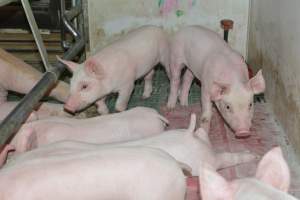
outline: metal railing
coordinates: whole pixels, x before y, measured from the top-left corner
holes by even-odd
[[[28,0],[21,0],[24,9],[26,14],[27,19],[29,23],[40,53],[43,60],[43,64],[45,65],[46,71],[41,79],[32,89],[20,102],[0,124],[0,145],[3,145],[9,142],[9,141],[19,129],[23,123],[38,104],[40,100],[49,90],[53,88],[57,81],[59,77],[65,69],[64,65],[58,61],[53,65],[50,64],[48,60],[48,56],[39,31],[37,26]],[[81,33],[75,29],[71,22],[74,17],[78,16],[81,11],[80,6],[73,10],[68,12],[68,14],[63,13],[62,18],[66,27],[71,33],[74,37],[75,43],[69,47],[62,57],[67,60],[71,59],[78,55],[83,49],[85,45],[85,39]]]

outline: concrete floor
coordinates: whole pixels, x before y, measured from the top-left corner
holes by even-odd
[[[226,125],[215,109],[214,112],[211,130],[209,136],[214,148],[216,152],[228,151],[235,152],[248,150],[261,156],[273,147],[280,145],[291,170],[291,182],[290,193],[300,199],[300,162],[296,158],[294,151],[289,142],[289,141],[284,132],[274,118],[272,113],[267,103],[257,103],[256,102],[253,123],[251,130],[252,136],[247,139],[236,139],[230,129]],[[168,118],[170,122],[169,129],[180,128],[185,128],[189,125],[190,113],[194,112],[200,117],[200,104],[193,104],[193,105],[186,107],[177,106],[174,110],[169,111],[164,107],[161,108],[161,113]],[[258,161],[255,162],[244,164],[218,171],[228,180],[255,175],[256,166]],[[187,194],[187,200],[199,200],[198,177],[189,177],[187,180],[188,189]]]

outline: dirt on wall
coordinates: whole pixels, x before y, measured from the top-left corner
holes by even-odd
[[[266,95],[267,101],[272,104],[272,108],[278,120],[286,133],[294,148],[299,159],[300,157],[300,136],[299,132],[300,122],[300,108],[297,103],[297,97],[294,96],[293,93],[288,94],[285,88],[285,83],[282,78],[278,70],[280,66],[274,65],[270,59],[265,56],[263,60],[264,72],[264,76],[267,84]]]

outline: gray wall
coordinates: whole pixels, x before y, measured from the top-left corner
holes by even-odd
[[[283,127],[296,150],[300,159],[300,136],[299,132],[300,128],[300,58],[299,54],[300,50],[300,11],[299,13],[300,4],[300,0],[251,0],[250,17],[248,58],[251,65],[257,68],[263,67],[263,73],[267,83],[267,88],[266,95],[268,102],[270,102],[277,117]]]

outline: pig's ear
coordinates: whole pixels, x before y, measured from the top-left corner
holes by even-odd
[[[103,78],[103,69],[101,65],[97,63],[94,59],[89,59],[85,62],[84,67],[84,68],[88,76],[89,76],[100,79]]]
[[[210,145],[211,144],[209,138],[208,134],[204,129],[200,127],[200,128],[197,129],[194,133],[194,135],[200,139],[201,140],[205,142]]]
[[[231,198],[232,196],[230,186],[228,182],[210,166],[206,164],[205,164],[200,167],[199,174],[199,183],[201,191],[201,195],[203,200],[209,200],[228,199],[233,199]]]
[[[271,185],[276,188],[282,191],[287,192],[289,188],[290,182],[290,173],[289,168],[285,160],[284,160],[282,152],[280,147],[275,147],[267,153],[264,156],[260,162],[259,162],[256,173],[256,178],[266,183]]]
[[[264,92],[265,90],[265,82],[262,72],[262,70],[259,70],[255,76],[250,79],[248,83],[254,94],[258,94]]]
[[[64,64],[65,64],[70,72],[75,72],[73,71],[77,68],[78,64],[74,62],[61,59],[59,56],[56,56],[57,59]]]
[[[229,93],[230,87],[230,85],[228,84],[216,82],[214,82],[211,90],[211,100],[216,101],[222,99],[224,95]]]

